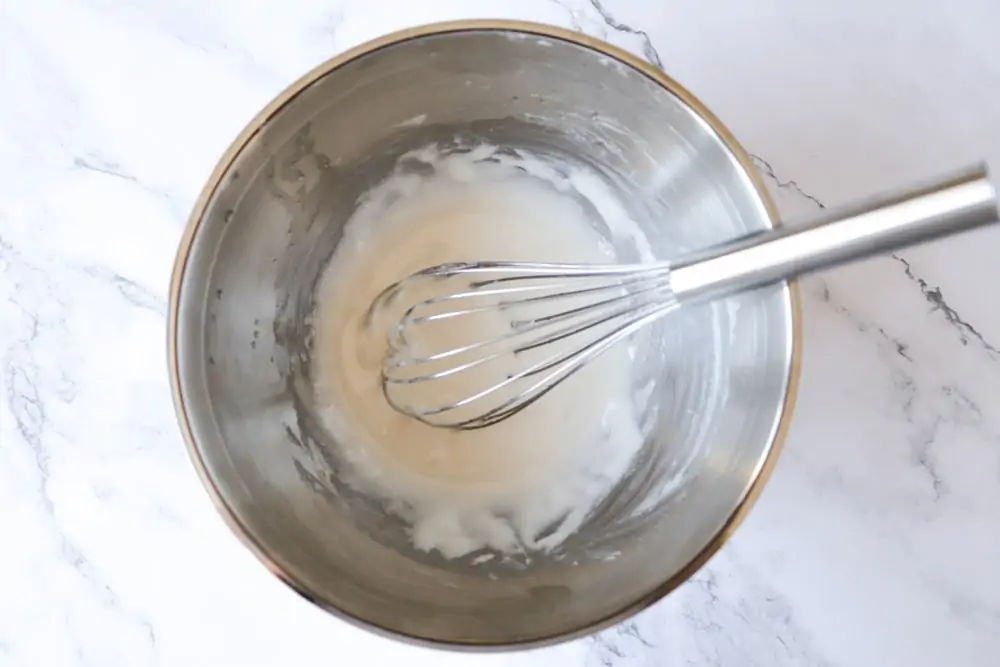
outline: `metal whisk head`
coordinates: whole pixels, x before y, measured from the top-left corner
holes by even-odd
[[[615,343],[674,307],[668,266],[608,266],[506,262],[471,262],[442,265],[418,272],[384,290],[369,308],[368,324],[389,318],[388,349],[381,369],[384,396],[393,408],[430,425],[461,429],[483,428],[508,418],[532,404]]]

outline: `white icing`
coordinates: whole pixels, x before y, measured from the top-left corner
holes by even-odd
[[[375,333],[363,323],[371,300],[386,286],[419,269],[446,262],[475,259],[595,262],[615,261],[613,247],[588,220],[581,198],[597,211],[610,232],[645,257],[650,251],[638,229],[599,177],[522,153],[513,155],[482,144],[467,152],[445,154],[434,145],[404,155],[392,175],[362,198],[320,283],[315,316],[314,378],[325,424],[338,441],[340,454],[347,464],[343,479],[360,492],[382,499],[386,509],[410,523],[413,546],[452,558],[486,549],[507,553],[554,549],[573,533],[628,470],[642,440],[631,392],[631,355],[628,346],[616,346],[523,413],[487,429],[463,432],[430,427],[395,412],[383,399],[378,370],[386,348],[384,328]]]

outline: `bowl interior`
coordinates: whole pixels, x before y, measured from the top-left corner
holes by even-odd
[[[295,85],[232,154],[193,220],[189,242],[182,247],[174,301],[178,405],[190,431],[195,460],[226,515],[271,569],[318,604],[373,627],[424,640],[459,644],[506,645],[541,642],[594,630],[674,588],[719,541],[769,457],[786,402],[792,359],[793,308],[790,290],[782,286],[682,311],[655,331],[666,362],[656,367],[657,388],[644,426],[648,436],[634,474],[566,546],[566,553],[484,565],[412,550],[403,525],[340,482],[335,444],[314,417],[310,364],[310,315],[315,284],[360,196],[389,173],[401,153],[433,143],[457,148],[481,142],[518,148],[589,166],[606,177],[660,258],[669,258],[772,225],[766,206],[733,148],[683,91],[632,64],[630,59],[558,31],[538,27],[484,24],[476,27],[415,31],[340,59]]]

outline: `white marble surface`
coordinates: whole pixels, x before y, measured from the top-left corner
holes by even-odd
[[[799,406],[785,453],[757,508],[729,545],[686,586],[632,622],[588,640],[532,653],[473,657],[420,650],[371,636],[325,616],[271,578],[221,525],[187,461],[170,404],[165,366],[164,313],[169,269],[186,214],[219,154],[250,117],[295,77],[330,55],[389,30],[433,20],[483,16],[533,19],[577,28],[633,50],[662,65],[718,113],[756,156],[790,216],[984,157],[1000,158],[1000,5],[990,0],[911,1],[681,0],[439,0],[416,3],[403,0],[0,0],[0,666],[42,666],[455,664],[609,666],[671,665],[992,666],[1000,662],[1000,273],[1000,231],[983,232],[806,281],[805,361]]]

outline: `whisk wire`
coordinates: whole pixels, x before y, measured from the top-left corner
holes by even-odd
[[[444,351],[412,358],[400,358],[393,353],[406,347],[405,331],[419,325],[436,321],[433,316],[412,317],[417,309],[431,304],[434,300],[427,300],[411,308],[399,323],[394,328],[395,335],[390,337],[391,342],[387,362],[393,368],[402,368],[446,359],[521,337],[525,334],[539,331],[582,314],[624,302],[625,306],[608,314],[595,316],[578,324],[559,329],[532,343],[507,348],[507,352],[519,353],[561,340],[625,314],[637,306],[649,301],[636,298],[643,296],[654,298],[669,287],[669,281],[657,281],[640,290],[636,290],[600,301],[536,318],[511,321],[510,326],[511,330],[490,339],[481,340],[462,346],[452,347]],[[464,315],[471,315],[495,311],[504,308],[503,302],[497,306],[486,306],[447,312],[451,319]],[[407,378],[407,382],[435,379],[460,371],[475,367],[479,362],[453,367],[449,371],[416,378]],[[506,352],[500,351],[478,361],[487,362]],[[585,291],[571,291],[563,294],[569,296],[581,294]],[[526,299],[522,303],[531,303],[534,299]]]
[[[666,302],[650,304],[604,337],[597,339],[585,346],[554,360],[550,359],[538,363],[477,393],[443,406],[424,410],[414,409],[413,404],[397,402],[387,390],[386,397],[392,407],[433,425],[470,430],[487,427],[507,419],[534,403],[606,350],[645,325],[672,310],[678,302],[671,300]],[[493,407],[470,417],[445,422],[432,418],[459,410],[491,395],[527,377],[549,370],[555,370]]]
[[[464,429],[482,428],[506,419],[532,404],[599,354],[649,321],[673,309],[668,270],[664,265],[637,268],[541,264],[513,264],[500,262],[436,267],[411,277],[411,281],[424,277],[436,282],[456,277],[467,278],[466,288],[427,298],[408,308],[390,336],[390,344],[383,370],[383,391],[394,408],[432,424]],[[441,380],[588,333],[590,337],[575,346],[529,363],[515,372],[436,407],[416,407],[408,400],[397,400],[395,387]],[[559,300],[573,305],[552,313],[508,319],[509,330],[496,335],[428,354],[412,355],[413,349],[406,336],[423,325],[458,322],[457,318],[535,308]],[[437,306],[465,300],[480,302],[485,299],[488,303],[441,313],[432,312]],[[579,278],[610,279],[595,285],[575,286]],[[407,286],[398,284],[383,292],[387,301]],[[468,275],[498,274],[508,274],[485,280],[468,280]],[[496,396],[496,404],[478,410],[473,407]],[[533,280],[537,285],[512,285]],[[467,361],[461,358],[479,352],[477,356]]]

